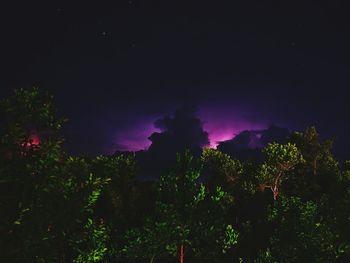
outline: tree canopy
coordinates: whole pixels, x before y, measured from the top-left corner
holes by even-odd
[[[321,141],[315,127],[307,128],[304,133],[296,132],[286,139],[286,143],[270,143],[262,150],[264,160],[239,160],[214,149],[204,148],[198,156],[186,151],[174,155],[172,164],[161,177],[153,181],[140,180],[141,168],[134,154],[122,153],[92,157],[68,155],[62,147],[63,138],[61,129],[66,120],[57,115],[52,96],[34,88],[16,90],[13,96],[3,99],[0,104],[0,259],[5,262],[78,262],[205,262],[254,262],[259,263],[286,262],[349,262],[350,248],[350,161],[339,161],[332,155],[332,140]]]

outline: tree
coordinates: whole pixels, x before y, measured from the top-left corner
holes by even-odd
[[[336,243],[337,235],[331,229],[324,220],[318,205],[312,201],[303,202],[300,198],[294,197],[289,197],[281,196],[277,205],[269,208],[267,221],[274,226],[268,247],[261,252],[260,256],[255,262],[259,263],[276,262],[316,262],[321,263],[335,262],[339,254],[336,248]]]
[[[144,227],[134,229],[128,232],[126,238],[128,241],[124,249],[132,258],[139,258],[143,255],[131,252],[138,250],[143,247],[146,252],[146,257],[152,262],[155,258],[159,258],[166,255],[174,256],[179,256],[180,263],[184,263],[185,255],[191,252],[193,257],[200,257],[204,259],[203,254],[210,255],[210,261],[216,261],[215,256],[226,251],[237,243],[238,234],[231,225],[224,222],[226,204],[224,199],[225,193],[219,186],[212,195],[209,195],[208,189],[202,184],[198,182],[200,175],[200,166],[187,151],[184,155],[178,155],[176,165],[168,174],[161,177],[158,183],[158,198],[156,206],[156,213],[154,217],[149,219]]]
[[[331,149],[333,144],[333,139],[329,139],[322,143],[320,142],[319,135],[315,127],[314,126],[308,127],[304,133],[294,132],[290,137],[290,142],[296,145],[300,151],[303,156],[305,163],[313,175],[316,176],[318,172],[318,163],[321,162],[321,164],[326,162],[327,159],[334,159],[331,153]]]
[[[334,187],[341,174],[339,164],[332,154],[332,149],[333,139],[329,139],[321,142],[315,127],[310,127],[303,133],[296,132],[291,135],[290,142],[295,144],[300,151],[305,161],[296,166],[295,172],[295,176],[292,175],[288,189],[291,195],[296,195],[307,198],[319,199],[325,192],[330,193]]]
[[[22,89],[15,91],[14,95],[0,102],[0,137],[0,212],[1,216],[0,233],[0,244],[2,259],[8,262],[79,262],[79,258],[86,262],[97,262],[105,251],[105,235],[107,230],[102,220],[94,215],[95,205],[103,188],[109,182],[109,178],[102,178],[92,171],[90,161],[84,158],[76,157],[66,157],[61,148],[62,139],[59,132],[65,120],[57,117],[52,97],[35,88],[26,90]]]
[[[149,260],[150,263],[152,263],[159,259],[161,259],[167,255],[167,249],[170,249],[169,245],[171,242],[173,234],[172,229],[166,222],[158,222],[154,219],[149,218],[141,228],[132,228],[126,231],[125,237],[125,245],[122,251],[126,256],[128,258],[133,260],[142,259]]]
[[[65,119],[56,117],[56,110],[53,104],[53,98],[47,94],[42,93],[36,88],[26,90],[22,89],[16,90],[14,95],[1,101],[0,106],[0,207],[1,220],[0,226],[0,246],[4,251],[3,258],[11,258],[15,261],[26,262],[33,262],[34,258],[38,261],[42,260],[34,254],[40,249],[45,250],[46,244],[42,239],[43,233],[47,232],[48,224],[43,222],[46,213],[41,214],[44,210],[43,202],[48,192],[55,188],[55,176],[58,170],[57,165],[61,160],[61,145],[62,141],[59,132]]]
[[[268,188],[272,190],[274,200],[276,200],[278,196],[280,187],[288,172],[292,170],[297,164],[304,161],[303,158],[298,149],[295,145],[289,143],[284,145],[282,144],[273,143],[266,146],[263,151],[266,156],[266,160],[260,167],[258,174],[258,178],[260,182],[260,187],[263,189]]]
[[[233,188],[231,187],[238,181],[239,177],[243,172],[243,167],[242,163],[238,160],[230,159],[232,158],[228,155],[214,149],[206,148],[203,151],[201,158],[204,164],[205,168],[207,168],[209,176],[208,181],[209,187],[214,190],[217,186],[221,186],[226,191]]]
[[[50,212],[54,216],[54,220],[51,224],[51,230],[54,234],[54,241],[58,246],[60,255],[66,255],[62,262],[70,261],[77,262],[98,262],[106,256],[108,248],[107,249],[108,234],[109,230],[104,219],[100,217],[96,214],[96,206],[97,202],[100,198],[103,189],[107,187],[111,179],[108,177],[101,177],[99,173],[91,168],[99,162],[100,156],[92,160],[80,157],[68,157],[61,166],[61,171],[60,178],[56,187],[58,187],[56,194],[60,196],[55,199],[60,210]],[[103,166],[98,170],[103,174]]]
[[[96,204],[95,216],[103,218],[110,232],[109,241],[111,247],[109,250],[109,259],[112,260],[121,256],[121,251],[124,233],[130,228],[143,221],[144,217],[141,207],[145,202],[140,201],[142,198],[146,200],[151,197],[143,195],[137,184],[136,177],[137,168],[135,159],[133,155],[121,154],[110,156],[99,156],[92,160],[91,165],[92,173],[97,175],[102,178],[109,180],[109,183],[104,186],[101,192],[101,196]]]

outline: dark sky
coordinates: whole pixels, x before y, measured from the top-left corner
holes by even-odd
[[[124,150],[134,150],[147,147],[150,142],[147,138],[157,129],[153,126],[154,121],[186,104],[197,104],[197,115],[203,122],[213,146],[217,140],[229,139],[244,129],[262,129],[273,123],[294,130],[302,130],[309,125],[315,125],[325,137],[333,135],[338,136],[337,149],[343,152],[350,147],[349,101],[350,69],[350,20],[347,7],[335,0],[327,1],[186,1],[185,5],[177,1],[127,1],[119,0],[108,3],[101,1],[70,1],[69,5],[58,1],[42,3],[35,1],[25,1],[1,6],[1,58],[0,97],[8,95],[13,88],[37,86],[54,94],[60,112],[70,119],[64,131],[68,148],[75,153],[110,153],[117,149]]]

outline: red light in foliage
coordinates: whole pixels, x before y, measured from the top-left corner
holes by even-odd
[[[38,135],[31,135],[30,140],[31,145],[39,145],[40,143],[40,139]]]
[[[21,148],[20,151],[20,155],[27,157],[29,153],[30,152],[37,149],[41,142],[39,135],[35,133],[34,133],[29,136],[28,140],[24,141],[19,144]]]
[[[29,137],[29,141],[21,143],[21,147],[25,148],[29,148],[33,146],[38,146],[41,142],[39,136],[35,134],[34,134]]]

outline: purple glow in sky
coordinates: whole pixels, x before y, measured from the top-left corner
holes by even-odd
[[[209,147],[216,148],[219,142],[231,139],[244,130],[257,130],[266,129],[268,125],[267,121],[257,119],[254,113],[242,109],[234,108],[230,105],[228,106],[206,105],[202,107],[199,107],[197,113],[198,118],[202,120],[204,130],[208,132],[210,143]],[[116,131],[113,136],[113,143],[115,148],[119,150],[128,151],[146,150],[150,146],[151,142],[148,138],[153,132],[159,132],[160,130],[154,126],[154,122],[161,116],[135,119],[135,122],[129,126]]]
[[[155,132],[159,132],[160,130],[154,126],[154,121],[158,118],[148,118],[143,120],[137,120],[129,127],[119,130],[114,133],[113,141],[114,147],[118,150],[127,151],[131,151],[146,150],[150,146],[151,142],[148,138],[151,134]]]
[[[202,120],[203,124],[203,128],[208,132],[209,136],[210,143],[210,147],[215,148],[219,142],[231,139],[235,136],[241,132],[245,130],[257,130],[266,129],[268,126],[267,122],[260,120],[255,120],[253,114],[248,111],[241,109],[235,109],[231,107],[225,106],[217,107],[219,106],[208,106],[199,108],[198,113],[198,117]]]

